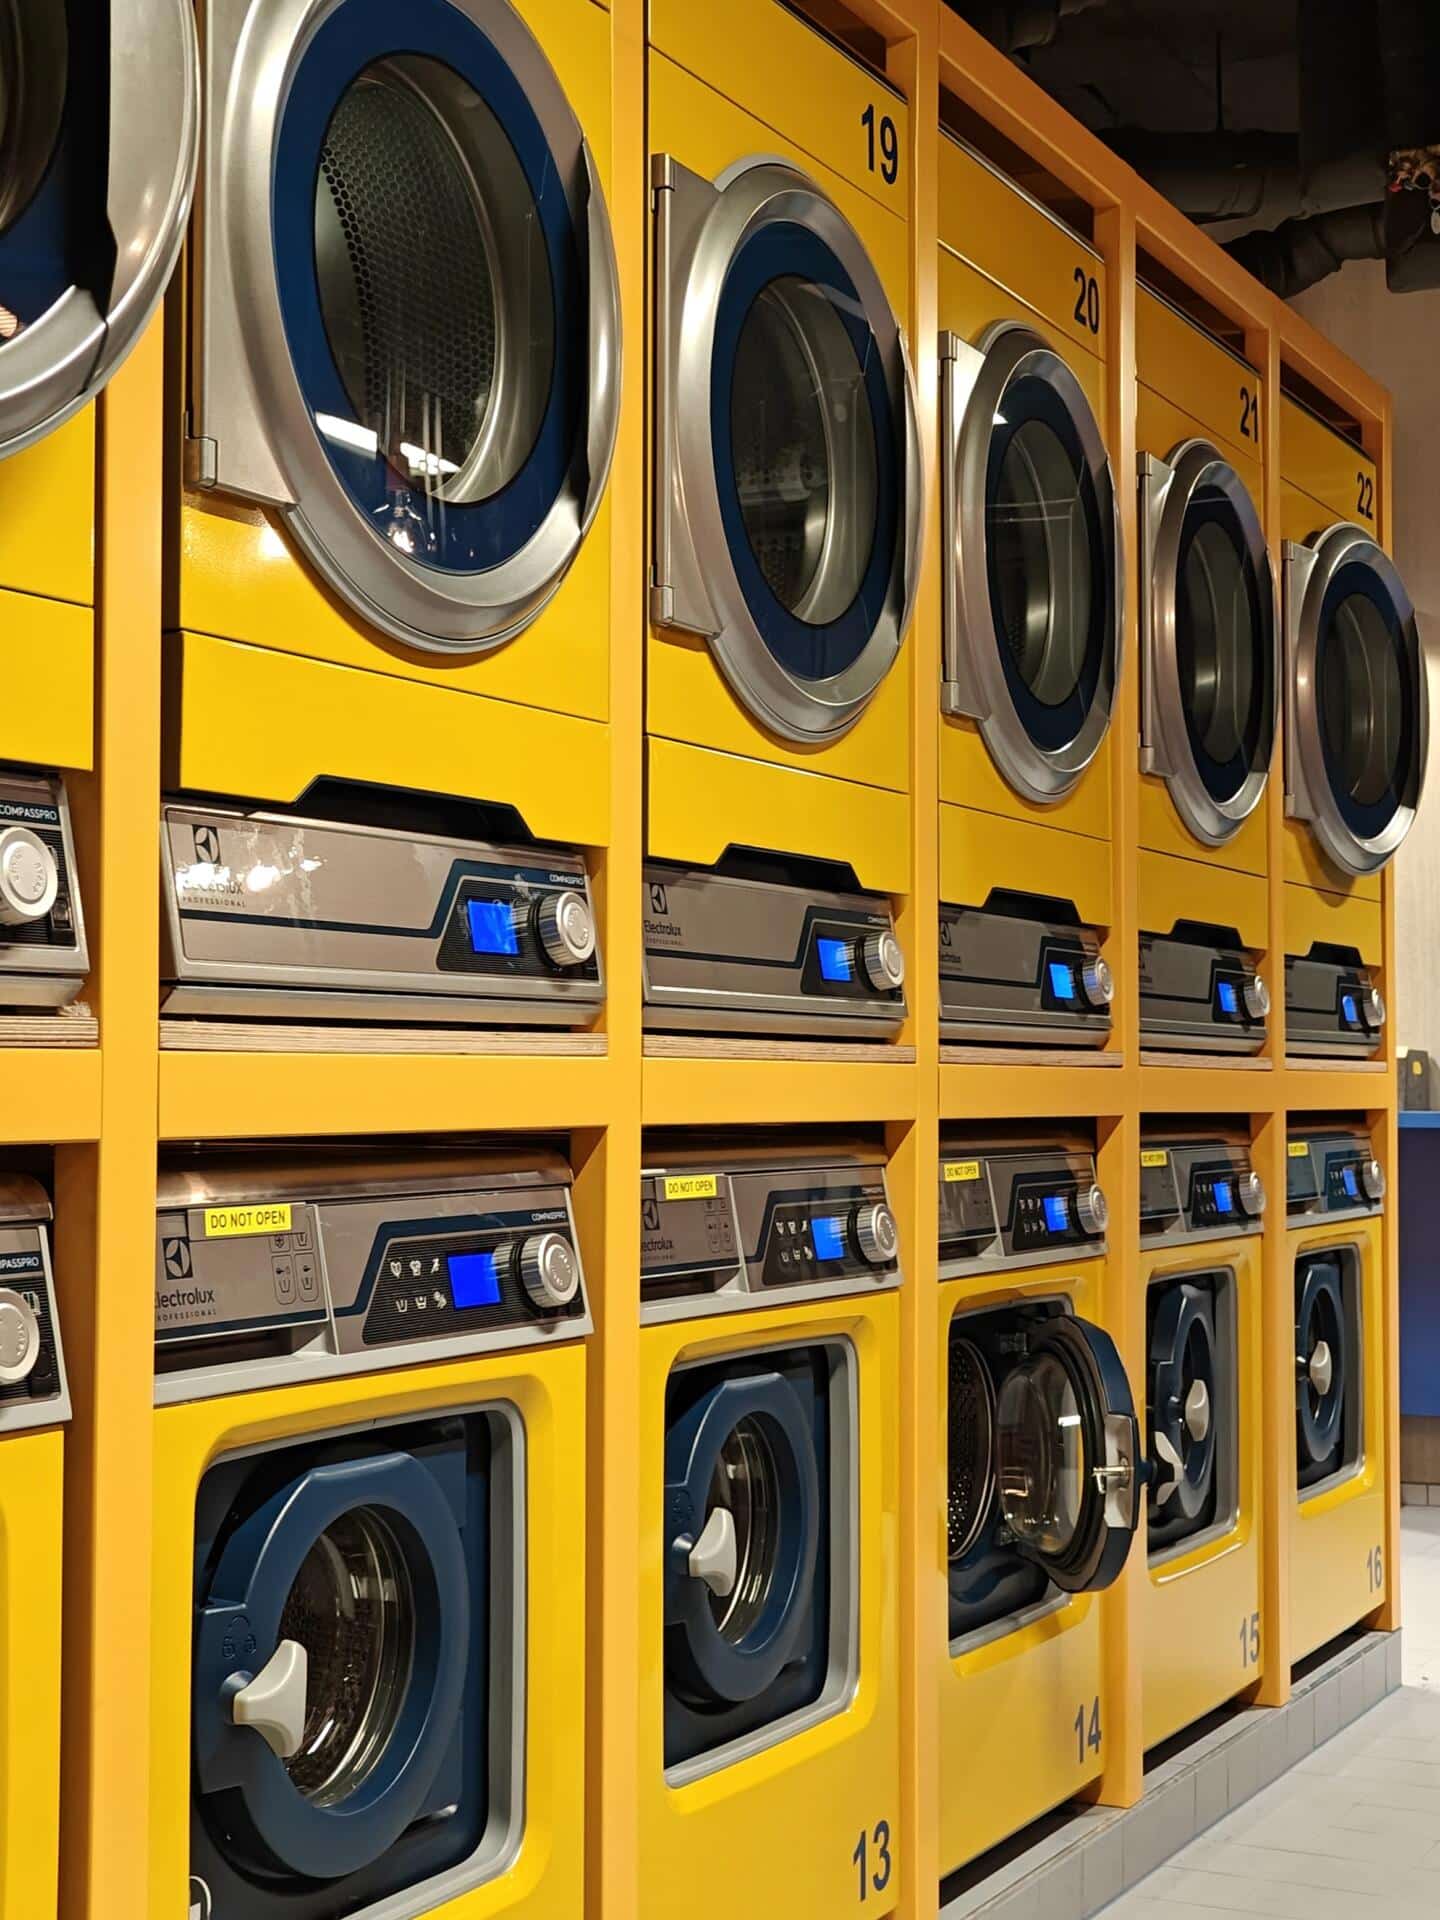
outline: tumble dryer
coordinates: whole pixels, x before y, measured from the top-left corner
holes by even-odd
[[[909,689],[900,654],[917,586],[923,486],[915,402],[901,322],[911,285],[907,104],[881,79],[777,0],[742,0],[721,12],[660,0],[649,9],[648,106],[654,265],[650,335],[654,431],[647,665],[646,1022],[659,1028],[725,1027],[883,1037],[903,1019],[903,958],[891,928],[891,896],[908,890]]]
[[[1278,724],[1280,655],[1273,573],[1259,503],[1263,501],[1262,422],[1269,399],[1257,371],[1154,292],[1142,287],[1136,293],[1137,429],[1140,469],[1142,699],[1139,884],[1141,1030],[1148,1045],[1184,1049],[1257,1052],[1265,1043],[1271,994],[1260,964],[1268,942],[1267,823],[1262,803]]]
[[[859,1901],[883,1915],[898,1902],[899,1681],[897,1612],[899,1256],[880,1151],[828,1141],[769,1143],[651,1139],[642,1180],[641,1491],[640,1920],[719,1920],[738,1911],[774,1911],[819,1920]]]
[[[1088,1143],[1035,1137],[988,1141],[957,1132],[942,1140],[938,1312],[941,1420],[948,1468],[945,1525],[949,1638],[938,1654],[941,1872],[950,1875],[1084,1789],[1103,1769],[1113,1709],[1103,1667],[1100,1594],[1122,1571],[1142,1512],[1143,1437],[1119,1351],[1104,1328],[1108,1210]]]
[[[1267,1196],[1244,1133],[1228,1128],[1174,1129],[1157,1125],[1144,1131],[1140,1175],[1142,1278],[1146,1300],[1146,1413],[1150,1471],[1147,1495],[1148,1585],[1144,1608],[1142,1684],[1143,1741],[1147,1750],[1200,1720],[1259,1679],[1267,1647],[1262,1605],[1260,1462],[1262,1434],[1262,1227]]]
[[[429,0],[203,0],[205,145],[170,407],[176,474],[168,504],[169,567],[166,781],[175,796],[219,800],[362,828],[426,831],[425,798],[457,794],[486,812],[466,836],[499,846],[604,844],[610,576],[603,498],[617,429],[621,306],[603,184],[610,166],[611,15],[594,0]]]
[[[1428,750],[1428,690],[1423,650],[1412,602],[1394,565],[1378,541],[1375,466],[1354,443],[1287,397],[1281,415],[1285,605],[1286,790],[1285,901],[1287,1048],[1300,1054],[1373,1055],[1382,1045],[1385,1004],[1375,976],[1384,963],[1380,875],[1413,821],[1422,794]]]
[[[1394,1574],[1385,1556],[1386,1481],[1385,1346],[1382,1213],[1386,1182],[1365,1127],[1325,1121],[1312,1129],[1292,1130],[1288,1146],[1287,1206],[1294,1281],[1295,1509],[1289,1530],[1290,1636],[1293,1659],[1301,1660],[1384,1604]]]
[[[5,73],[0,229],[4,289],[0,313],[0,600],[5,625],[6,699],[0,722],[0,761],[84,770],[93,760],[96,439],[93,400],[143,331],[169,279],[183,236],[194,181],[199,135],[196,35],[192,0],[11,0],[0,19],[0,63]]]
[[[942,133],[939,272],[944,663],[941,734],[941,1023],[946,1038],[1098,1046],[1111,1032],[1112,979],[1102,949],[1114,911],[1108,730],[1121,658],[1123,564],[1113,476],[1101,423],[1105,410],[1104,316],[1109,293],[1104,264],[1086,241],[958,141]]]
[[[190,1155],[161,1167],[157,1223],[151,1911],[252,1920],[366,1920],[461,1910],[532,1920],[569,1920],[583,1905],[584,1641],[573,1629],[585,1606],[585,1293],[564,1161],[550,1149],[355,1145]]]
[[[50,1254],[51,1202],[33,1177],[0,1173],[0,1525],[4,1542],[0,1652],[5,1678],[0,1727],[0,1913],[52,1920],[57,1911],[61,1780],[62,1589],[64,1428],[70,1408]]]

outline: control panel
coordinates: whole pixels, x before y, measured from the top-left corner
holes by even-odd
[[[1248,1145],[1217,1138],[1158,1135],[1146,1136],[1141,1149],[1140,1206],[1142,1244],[1153,1246],[1255,1233],[1261,1230],[1267,1198],[1260,1174],[1254,1169]]]
[[[71,1415],[51,1264],[50,1241],[51,1206],[41,1186],[28,1176],[0,1174],[0,1433],[63,1423]]]
[[[88,969],[88,957],[67,799],[62,781],[56,778],[0,772],[0,1006],[65,1006],[77,995]]]
[[[1299,1054],[1369,1055],[1379,1051],[1387,1012],[1384,999],[1367,968],[1329,957],[1329,950],[1322,949],[1305,956],[1288,956],[1285,965],[1287,1025],[1286,1049]]]
[[[408,1349],[476,1351],[589,1332],[581,1259],[570,1210],[570,1177],[561,1165],[488,1165],[484,1155],[451,1156],[426,1162],[369,1159],[349,1173],[328,1163],[308,1171],[300,1154],[287,1164],[275,1159],[255,1166],[179,1164],[163,1172],[158,1213],[155,1333],[162,1384],[182,1377],[186,1391],[162,1392],[162,1397],[191,1397],[209,1370],[244,1366],[257,1385],[277,1370],[293,1376],[390,1364]]]
[[[601,1000],[601,972],[587,872],[579,855],[521,850],[370,827],[170,804],[165,807],[162,838],[168,942],[163,960],[168,1012],[212,1013],[248,1007],[261,1014],[366,1012],[363,997],[390,1007],[395,1017],[435,1017],[545,1024],[578,1024],[593,1016]]]
[[[1193,938],[1142,933],[1140,947],[1141,1037],[1149,1044],[1180,1049],[1254,1052],[1265,1044],[1271,1000],[1269,989],[1249,953],[1201,938],[1197,927]]]
[[[651,862],[646,865],[644,927],[646,1024],[657,1029],[811,1033],[842,1032],[858,1037],[885,1037],[897,1030],[905,1014],[905,964],[888,901],[878,895],[826,893],[803,885],[732,877]]]
[[[1340,1214],[1373,1214],[1381,1211],[1387,1185],[1383,1167],[1374,1156],[1369,1135],[1362,1126],[1291,1132],[1287,1145],[1287,1212],[1291,1218]]]
[[[1043,1144],[985,1146],[954,1137],[942,1143],[939,1177],[941,1271],[946,1276],[971,1270],[1037,1264],[1066,1253],[1089,1257],[1105,1251],[1109,1208],[1096,1176],[1095,1156],[1090,1150]]]
[[[888,1203],[883,1162],[879,1155],[769,1155],[757,1150],[702,1158],[687,1150],[642,1175],[642,1317],[651,1320],[768,1304],[775,1299],[870,1291],[900,1282],[898,1230]]]
[[[942,1035],[948,1039],[1001,1039],[1038,1044],[1057,1036],[1069,1044],[1101,1046],[1111,1030],[1114,982],[1096,935],[1089,929],[986,910],[941,905],[939,932]]]

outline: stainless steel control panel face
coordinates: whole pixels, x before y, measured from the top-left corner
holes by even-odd
[[[0,771],[0,1007],[67,1006],[77,995],[90,968],[67,797],[61,779]]]
[[[707,870],[646,863],[644,893],[645,1025],[658,1030],[716,1030],[860,1038],[887,1038],[897,1033],[905,1015],[904,963],[887,898],[869,894],[828,893],[797,885],[720,876]]]
[[[643,1171],[641,1185],[641,1310],[643,1321],[680,1319],[729,1310],[761,1308],[786,1301],[864,1293],[899,1284],[898,1234],[888,1201],[883,1158],[877,1153],[767,1153],[760,1149],[714,1154],[688,1148]]]
[[[1311,956],[1287,956],[1285,964],[1286,1010],[1286,1051],[1299,1055],[1373,1056],[1381,1048],[1387,1008],[1369,970],[1362,966]]]
[[[1096,934],[1091,929],[980,910],[941,905],[939,935],[940,957],[941,1033],[944,1039],[1102,1046],[1112,1028],[1113,983]]]
[[[1258,1233],[1262,1229],[1267,1197],[1261,1177],[1254,1168],[1249,1146],[1216,1138],[1157,1135],[1144,1137],[1140,1159],[1140,1215],[1142,1244],[1149,1247],[1183,1244]]]
[[[1380,1214],[1387,1186],[1384,1170],[1374,1156],[1370,1137],[1362,1126],[1291,1132],[1287,1144],[1287,1213],[1291,1219]]]
[[[71,1410],[51,1262],[50,1237],[51,1205],[39,1183],[24,1175],[0,1174],[0,1434],[62,1424],[69,1419]]]
[[[943,1141],[939,1168],[940,1272],[942,1279],[972,1272],[1043,1264],[1059,1257],[1091,1258],[1105,1252],[1109,1209],[1096,1177],[1095,1154],[1087,1150],[1042,1144],[988,1147],[957,1138]]]
[[[448,1149],[406,1156],[254,1153],[190,1160],[162,1168],[157,1216],[155,1319],[158,1400],[186,1399],[303,1378],[572,1338],[591,1329],[571,1210],[569,1169],[550,1155],[514,1159]]]
[[[519,849],[371,827],[170,803],[162,811],[164,1010],[179,1014],[581,1026],[594,1019],[604,997],[586,867],[578,854]]]
[[[1142,1039],[1147,1044],[1179,1050],[1257,1052],[1263,1047],[1267,1034],[1270,994],[1250,954],[1244,950],[1180,937],[1141,933],[1139,978]]]

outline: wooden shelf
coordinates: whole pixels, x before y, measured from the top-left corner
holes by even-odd
[[[192,1019],[161,1019],[159,1045],[163,1052],[201,1052],[287,1054],[445,1056],[449,1055],[542,1058],[603,1058],[608,1046],[604,1034],[430,1027],[366,1027]]]

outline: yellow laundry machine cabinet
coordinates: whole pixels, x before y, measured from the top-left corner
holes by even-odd
[[[309,1920],[428,1914],[478,1920],[572,1920],[584,1902],[585,1335],[590,1323],[564,1159],[542,1145],[470,1147],[360,1143],[191,1153],[161,1165],[157,1216],[151,1887],[151,1918],[300,1915]]]
[[[941,1873],[946,1877],[1077,1794],[1100,1775],[1117,1705],[1102,1670],[1102,1591],[1120,1575],[1142,1514],[1143,1436],[1119,1351],[1104,1328],[1108,1208],[1096,1179],[1093,1145],[1077,1136],[990,1139],[960,1131],[941,1137],[938,1347],[947,1475],[946,1512],[936,1518],[946,1540],[947,1644],[938,1650]]]
[[[54,1920],[59,1868],[64,1425],[71,1415],[50,1254],[51,1203],[39,1184],[27,1175],[0,1173],[0,1555],[5,1603],[0,1641],[0,1913]]]
[[[1392,1469],[1386,1449],[1384,1288],[1382,1215],[1386,1181],[1363,1123],[1339,1126],[1331,1119],[1312,1128],[1291,1128],[1287,1165],[1288,1236],[1293,1262],[1295,1317],[1295,1507],[1289,1529],[1290,1640],[1293,1660],[1302,1660],[1384,1604],[1394,1573],[1385,1558],[1386,1475]]]
[[[652,524],[647,655],[646,1021],[653,1026],[887,1037],[904,1018],[903,958],[892,931],[891,896],[908,890],[909,690],[902,648],[916,589],[924,494],[915,401],[902,324],[909,303],[911,211],[906,103],[880,78],[777,0],[742,0],[722,11],[662,0],[649,8],[648,137],[654,251],[649,336],[653,393]]]
[[[1268,399],[1258,372],[1167,302],[1142,286],[1136,295],[1137,445],[1140,456],[1140,608],[1142,699],[1139,884],[1141,1030],[1148,1045],[1182,1049],[1257,1052],[1267,1038],[1270,990],[1259,963],[1268,942],[1267,831],[1263,799],[1279,722],[1280,646],[1274,579],[1263,521],[1262,419]]]
[[[1110,1034],[1113,982],[1102,948],[1115,911],[1108,731],[1121,659],[1124,575],[1114,481],[1101,422],[1105,413],[1104,321],[1109,293],[1105,264],[1086,241],[958,140],[941,133],[939,272],[944,669],[941,732],[941,1022],[947,1039],[1099,1046]]]
[[[1384,964],[1381,875],[1412,823],[1423,789],[1428,751],[1428,684],[1414,609],[1399,573],[1378,542],[1375,467],[1354,443],[1287,396],[1281,407],[1285,607],[1286,791],[1285,888],[1287,1048],[1299,1054],[1370,1055],[1380,1049],[1386,1008],[1374,974]]]
[[[1148,1582],[1144,1606],[1142,1685],[1144,1746],[1147,1750],[1198,1722],[1258,1680],[1265,1656],[1260,1489],[1263,1366],[1262,1229],[1267,1195],[1251,1159],[1248,1134],[1235,1129],[1154,1123],[1144,1128],[1140,1180],[1142,1282],[1146,1299],[1147,1506]]]
[[[4,180],[0,184],[0,251],[5,289],[0,308],[0,606],[5,622],[6,702],[0,721],[0,762],[86,770],[93,757],[95,416],[90,404],[143,331],[169,279],[185,231],[200,138],[196,37],[192,0],[131,0],[117,8],[25,0],[9,9],[3,38],[7,89]]]
[[[853,1141],[650,1137],[642,1176],[641,1483],[639,1790],[640,1920],[724,1920],[738,1911],[785,1913],[816,1920],[859,1905],[881,1916],[896,1909],[906,1864],[899,1855],[898,1405],[900,1268],[895,1220],[887,1202],[883,1153]]]
[[[611,157],[611,12],[591,0],[420,0],[399,9],[377,0],[201,0],[205,135],[184,292],[173,301],[168,514],[166,782],[170,792],[318,824],[459,836],[496,847],[605,845],[610,573],[604,495],[616,435],[621,359],[620,293],[605,196]],[[436,817],[443,801],[470,803],[465,818]]]

